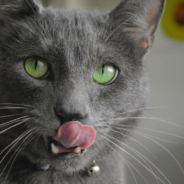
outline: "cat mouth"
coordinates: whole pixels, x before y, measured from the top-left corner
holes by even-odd
[[[56,156],[67,154],[72,154],[76,156],[79,156],[84,153],[86,149],[82,149],[78,146],[79,147],[68,148],[64,147],[61,143],[57,142],[56,142],[54,139],[50,145],[51,151],[51,153]]]
[[[52,154],[56,156],[58,155],[67,154],[74,154],[79,156],[88,148],[94,143],[96,137],[96,133],[93,127],[85,125],[83,125],[79,122],[78,121],[74,121],[72,122],[68,122],[59,127],[59,128],[56,134],[52,136],[52,141],[50,145]]]

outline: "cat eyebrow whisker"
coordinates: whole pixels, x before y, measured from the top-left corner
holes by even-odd
[[[110,33],[106,39],[107,43],[113,34],[114,35],[118,29],[122,28],[123,25],[128,26],[133,26],[127,21],[135,22],[135,27],[136,25],[136,24],[144,28],[145,27],[146,27],[144,20],[143,21],[141,17],[140,17],[135,17],[135,15],[129,12],[125,12],[121,13],[121,17],[122,16],[125,14],[126,16],[127,14],[131,15],[128,19],[120,24],[111,32]],[[138,18],[138,22],[137,19],[137,18]]]
[[[102,135],[106,140],[117,147],[124,152],[130,156],[136,161],[140,164],[152,174],[160,181],[164,184],[166,183],[161,179],[154,173],[146,166],[139,160],[132,155],[124,149],[117,144],[112,141],[108,138],[106,136]],[[171,184],[170,181],[169,184]]]

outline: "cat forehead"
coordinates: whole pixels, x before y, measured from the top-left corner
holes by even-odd
[[[39,17],[35,17],[28,22],[28,21],[23,22],[23,26],[28,26],[32,35],[34,35],[31,43],[36,42],[44,51],[49,53],[54,52],[56,55],[56,50],[60,53],[64,54],[66,59],[69,60],[75,57],[75,59],[90,55],[90,58],[93,54],[96,55],[103,52],[104,47],[101,42],[104,32],[104,26],[102,17],[101,17],[96,14],[71,10],[61,10],[45,9],[40,13]],[[29,33],[27,35],[29,38]]]
[[[104,63],[110,62],[114,63],[114,61],[120,62],[123,60],[118,58],[118,54],[120,58],[125,55],[126,46],[121,39],[121,45],[124,45],[121,48],[121,54],[118,50],[111,40],[109,41],[108,39],[111,34],[110,26],[108,23],[108,16],[105,16],[100,13],[96,12],[88,12],[76,10],[57,10],[50,8],[46,8],[41,11],[36,15],[26,17],[19,20],[15,20],[13,24],[9,35],[10,41],[5,43],[12,49],[11,55],[13,52],[18,59],[18,60],[22,60],[22,58],[26,58],[34,56],[38,56],[50,62],[61,63],[61,62],[68,65],[74,64],[84,64],[84,67],[91,67],[95,68],[99,66]]]
[[[90,14],[77,12],[75,11],[67,11],[61,10],[56,11],[52,10],[53,11],[45,10],[45,11],[41,13],[39,18],[42,21],[38,22],[44,31],[48,34],[52,34],[53,38],[55,36],[61,36],[62,39],[64,35],[66,38],[71,37],[78,37],[83,38],[91,36],[94,36],[96,32],[94,32],[95,27],[94,26],[94,18],[93,20],[91,16],[90,18]]]
[[[63,10],[53,11],[46,10],[40,14],[40,19],[36,20],[39,25],[40,28],[42,33],[44,32],[43,36],[40,35],[40,39],[46,40],[46,43],[52,43],[53,41],[58,42],[65,40],[68,44],[73,43],[76,41],[79,43],[92,41],[97,40],[97,39],[100,35],[99,34],[100,27],[98,27],[94,24],[97,24],[97,19],[93,18],[92,14],[86,13],[82,13],[78,11],[74,11],[70,10],[66,11]]]

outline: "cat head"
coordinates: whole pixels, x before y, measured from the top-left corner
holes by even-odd
[[[88,12],[76,10],[58,10],[50,8],[44,8],[38,5],[32,0],[0,0],[0,113],[1,117],[0,122],[0,127],[1,131],[0,136],[0,148],[2,149],[9,145],[15,140],[16,146],[11,150],[15,151],[20,145],[20,148],[25,147],[19,154],[34,164],[41,165],[48,165],[57,170],[64,170],[67,172],[76,171],[84,168],[96,157],[111,153],[118,143],[114,139],[124,140],[124,136],[132,129],[123,128],[117,133],[116,125],[134,125],[138,121],[130,117],[139,117],[146,104],[149,92],[143,64],[144,57],[154,42],[154,35],[163,11],[164,4],[164,0],[123,0],[117,8],[110,13],[106,14],[102,14],[97,12]],[[96,131],[96,142],[90,147],[79,157],[70,159],[68,154],[55,156],[51,152],[50,146],[53,141],[52,136],[56,134],[60,126],[71,121],[77,121],[84,125],[91,125]]]

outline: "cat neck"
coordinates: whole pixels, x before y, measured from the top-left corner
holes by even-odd
[[[33,164],[28,161],[21,159],[17,160],[14,166],[11,170],[6,181],[7,182],[4,182],[7,174],[9,173],[5,172],[3,177],[0,178],[0,183],[9,184],[25,184],[23,183],[30,184],[46,184],[44,183],[51,184],[62,184],[64,180],[66,184],[72,184],[70,183],[81,184],[85,183],[92,184],[96,183],[103,184],[105,180],[110,182],[109,183],[117,184],[121,183],[125,180],[122,171],[123,166],[122,162],[115,156],[111,155],[109,156],[104,158],[98,159],[97,157],[96,162],[100,166],[101,170],[100,173],[92,176],[89,176],[89,175],[86,169],[82,171],[71,174],[65,174],[64,175],[62,171],[46,170],[48,171],[39,170],[36,165]],[[89,165],[89,167],[93,164]]]

